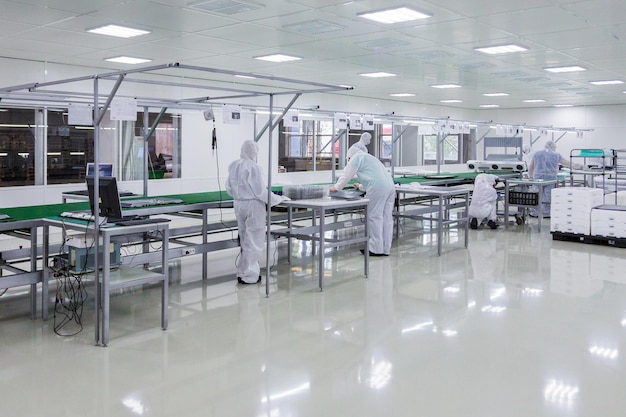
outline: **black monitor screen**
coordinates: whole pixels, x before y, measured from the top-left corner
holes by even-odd
[[[100,163],[99,166],[99,176],[113,177],[113,165],[110,163]],[[95,165],[94,163],[88,163],[87,166],[86,176],[91,176],[95,175],[94,171]]]
[[[121,205],[117,186],[116,177],[107,177],[99,176],[99,204],[100,216],[113,219],[122,219],[122,214]],[[94,203],[94,176],[87,176],[86,180],[88,191],[91,211],[95,216]]]

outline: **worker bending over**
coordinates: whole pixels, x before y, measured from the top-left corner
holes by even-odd
[[[335,185],[330,188],[331,193],[340,190],[356,175],[359,183],[355,184],[355,188],[365,191],[369,200],[368,207],[369,256],[386,256],[390,255],[393,233],[393,210],[396,192],[393,181],[383,164],[375,157],[363,151],[358,143],[351,146],[347,153],[348,163],[344,169],[343,174],[338,180]]]

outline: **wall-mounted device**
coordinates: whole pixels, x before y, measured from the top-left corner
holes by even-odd
[[[475,171],[506,171],[523,172],[527,171],[527,165],[525,161],[486,161],[468,160],[467,165],[468,169]]]

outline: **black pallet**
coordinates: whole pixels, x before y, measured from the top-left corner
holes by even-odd
[[[626,238],[619,238],[603,236],[587,235],[569,233],[557,232],[551,232],[553,240],[566,241],[576,242],[590,244],[596,244],[608,246],[613,246],[619,248],[626,248]]]

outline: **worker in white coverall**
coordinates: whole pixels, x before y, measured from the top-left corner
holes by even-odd
[[[368,209],[369,251],[370,256],[386,256],[390,255],[393,233],[393,220],[392,216],[395,198],[395,189],[393,181],[383,164],[375,157],[363,151],[358,144],[353,144],[346,154],[349,161],[344,169],[343,174],[338,180],[335,185],[330,188],[331,193],[340,190],[356,175],[360,183],[355,184],[355,188],[365,191],[369,200]]]
[[[498,176],[491,174],[487,174],[481,173],[476,176],[474,183],[474,187],[468,213],[470,219],[470,228],[477,229],[480,224],[487,219],[487,225],[492,229],[497,229],[497,203],[498,195],[495,187]]]
[[[260,167],[256,162],[258,151],[258,146],[254,141],[246,140],[241,147],[240,159],[232,162],[228,168],[228,178],[226,184],[226,190],[234,200],[234,209],[237,221],[241,252],[237,265],[237,279],[240,284],[253,284],[261,282],[259,259],[263,250],[266,231],[266,204],[273,206],[288,198],[277,195],[272,193],[269,203],[267,188],[263,181],[264,177]]]
[[[529,165],[529,175],[531,179],[556,180],[560,165],[571,166],[569,161],[556,152],[556,143],[552,141],[548,141],[545,146],[546,149],[536,152],[533,156]],[[543,194],[542,199],[543,203],[542,212],[543,217],[550,217],[551,190],[554,188],[554,184],[543,187]],[[530,216],[538,217],[538,210],[533,207],[530,211]],[[574,168],[582,169],[582,165],[574,164]]]

